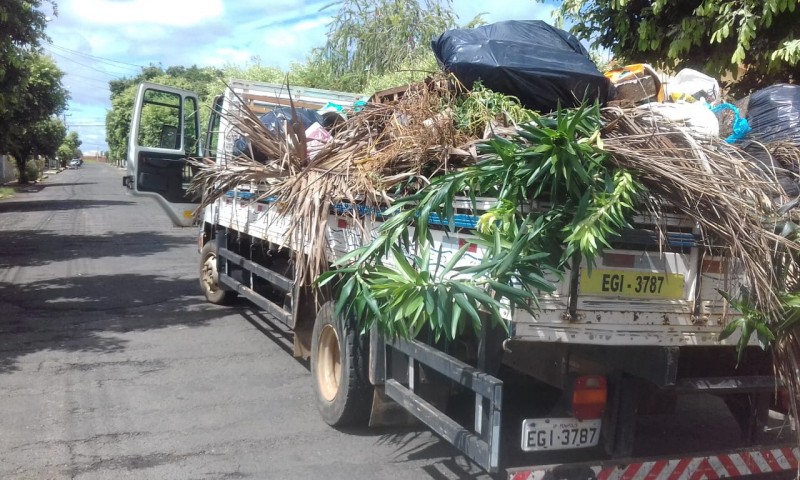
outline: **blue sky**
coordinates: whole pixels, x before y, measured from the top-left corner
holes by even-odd
[[[336,8],[323,9],[332,1],[274,0],[58,0],[58,15],[52,17],[47,30],[52,43],[45,45],[45,51],[50,54],[66,74],[64,82],[73,96],[65,116],[69,129],[78,132],[83,141],[82,150],[88,152],[106,149],[104,122],[106,112],[110,107],[108,80],[136,75],[144,65],[154,64],[166,67],[177,65],[222,66],[228,63],[243,65],[257,55],[263,64],[287,68],[292,61],[303,61],[312,48],[324,45],[326,29]],[[465,23],[481,12],[489,22],[513,19],[551,19],[552,6],[529,0],[453,0],[452,4],[460,23]]]

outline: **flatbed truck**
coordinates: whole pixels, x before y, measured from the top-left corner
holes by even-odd
[[[232,189],[195,216],[197,200],[187,189],[196,170],[185,158],[203,156],[223,165],[232,160],[237,133],[230,116],[249,109],[256,114],[292,104],[314,109],[333,104],[350,111],[361,96],[340,92],[234,80],[215,101],[205,134],[201,133],[196,93],[151,83],[140,84],[132,122],[124,186],[160,202],[177,226],[199,225],[199,281],[207,301],[223,305],[239,295],[262,309],[294,335],[293,355],[309,359],[313,394],[324,422],[336,427],[380,424],[399,412],[417,419],[489,473],[513,479],[696,479],[768,474],[795,478],[800,458],[794,426],[786,415],[780,438],[767,431],[776,387],[770,353],[748,345],[742,367],[736,368],[736,335],[720,341],[719,333],[734,316],[716,289],[731,287],[727,261],[704,252],[696,225],[678,216],[665,219],[668,238],[660,244],[651,218],[636,217],[633,228],[601,255],[590,272],[585,263],[556,282],[557,291],[541,297],[536,315],[518,311],[507,320],[507,332],[486,326],[480,334],[449,343],[421,337],[411,340],[383,338],[376,330],[360,336],[351,320],[334,317],[333,294],[295,283],[294,262],[297,252],[310,246],[291,244],[285,235],[290,215],[250,184]],[[649,414],[672,415],[678,398],[707,395],[722,399],[738,429],[740,439],[722,448],[668,449],[655,456],[641,455],[636,437],[637,420]],[[468,241],[479,211],[466,201],[457,206],[456,231],[447,231],[446,221],[434,228],[435,246],[450,256]],[[361,245],[366,238],[332,205],[327,226],[327,239],[333,259]],[[462,262],[478,261],[482,251],[472,244]],[[163,122],[160,132],[153,134],[153,119]]]

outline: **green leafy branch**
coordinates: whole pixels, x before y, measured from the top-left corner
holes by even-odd
[[[381,215],[384,219],[375,238],[337,260],[332,269],[318,278],[319,285],[335,284],[338,291],[337,314],[355,316],[365,330],[376,324],[385,335],[411,337],[428,328],[435,336],[453,339],[470,327],[478,332],[484,320],[506,327],[504,316],[518,308],[534,313],[540,295],[555,290],[552,280],[562,276],[572,251],[593,259],[617,232],[628,225],[626,218],[633,210],[633,201],[640,189],[629,174],[608,168],[599,137],[600,118],[598,105],[583,105],[579,108],[559,110],[551,116],[531,116],[533,122],[520,125],[517,134],[510,138],[495,137],[479,145],[480,163],[433,179],[429,185],[415,194],[399,199]],[[447,219],[444,236],[459,232],[455,226],[456,199],[466,197],[476,212],[478,197],[494,197],[494,204],[480,218],[469,242],[446,258],[444,247],[433,239],[431,218]],[[463,261],[470,244],[481,249],[480,261]]]
[[[738,298],[734,298],[727,292],[718,289],[720,294],[730,305],[741,313],[741,316],[728,323],[719,335],[719,341],[725,340],[738,331],[741,333],[737,344],[737,364],[741,362],[745,349],[753,333],[756,333],[759,344],[762,349],[766,349],[771,342],[775,340],[775,336],[768,325],[768,318],[762,310],[758,309],[752,300],[749,291],[743,287],[741,296]]]

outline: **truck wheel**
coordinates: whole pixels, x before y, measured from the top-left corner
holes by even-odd
[[[211,303],[219,305],[226,305],[231,303],[237,296],[236,292],[224,290],[219,284],[219,278],[217,268],[217,263],[216,244],[212,239],[204,245],[201,251],[200,269],[199,276],[201,289],[206,299]]]
[[[365,336],[360,336],[351,323],[334,318],[334,306],[332,302],[326,302],[317,314],[312,334],[311,362],[311,371],[316,401],[320,413],[325,422],[334,427],[350,427],[365,426],[369,418],[373,387],[369,384],[367,367],[368,342]]]

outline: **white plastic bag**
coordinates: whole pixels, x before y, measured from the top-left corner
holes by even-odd
[[[719,122],[716,116],[703,101],[694,103],[651,103],[638,108],[648,110],[657,115],[666,119],[673,123],[684,126],[696,136],[705,137],[719,137]]]
[[[703,100],[712,105],[721,101],[721,93],[719,84],[716,79],[692,69],[682,69],[678,74],[673,77],[669,78],[663,83],[666,99],[676,102],[693,102]]]

